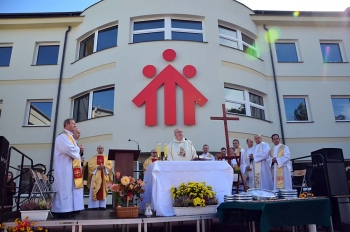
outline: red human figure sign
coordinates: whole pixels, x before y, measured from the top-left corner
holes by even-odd
[[[164,121],[165,125],[176,125],[176,86],[179,86],[183,91],[184,123],[186,125],[195,125],[195,103],[202,107],[208,100],[179,72],[170,64],[169,64],[131,101],[139,107],[145,103],[145,124],[148,126],[152,126],[157,125],[157,90],[164,85]],[[190,65],[186,65],[183,70],[185,76],[192,79],[196,74],[196,68]],[[148,65],[143,68],[143,73],[146,77],[151,78],[155,75],[156,71],[155,67],[151,65]],[[163,58],[168,61],[172,61],[175,59],[176,55],[175,51],[171,49],[168,49],[163,52]]]

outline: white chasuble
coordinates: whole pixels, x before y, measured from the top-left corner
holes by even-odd
[[[272,190],[273,188],[271,169],[268,161],[270,148],[268,144],[264,142],[259,143],[261,144],[256,144],[253,148],[254,153],[253,154],[254,159],[253,163],[254,175],[254,188],[264,189],[268,190]]]
[[[189,161],[197,157],[197,154],[195,149],[191,141],[183,139],[184,140],[179,141],[175,139],[168,143],[168,160],[171,161]]]

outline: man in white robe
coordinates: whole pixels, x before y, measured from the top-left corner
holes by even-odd
[[[197,157],[197,154],[195,149],[191,141],[184,138],[183,133],[181,129],[178,128],[174,130],[174,133],[175,139],[168,143],[168,160],[171,161],[189,161]]]
[[[215,156],[210,153],[209,152],[209,145],[205,144],[203,146],[203,154],[199,156],[200,159],[204,159],[208,160],[215,161]]]
[[[273,190],[283,189],[290,190],[292,189],[291,164],[290,166],[290,153],[289,148],[285,145],[280,143],[280,139],[278,134],[273,134],[271,137],[273,144],[274,142],[274,147],[270,151],[269,165],[272,166],[273,172]]]
[[[249,188],[254,188],[254,182],[253,163],[249,161],[249,156],[254,153],[253,149],[254,143],[253,139],[249,138],[246,141],[246,143],[248,147],[244,152],[241,158],[245,160],[243,164],[242,162],[240,169],[241,167],[242,174],[244,175],[245,181],[245,185]]]
[[[249,157],[253,164],[254,180],[254,188],[270,190],[274,189],[273,188],[273,184],[271,170],[268,160],[269,156],[270,148],[268,144],[262,141],[262,136],[258,134],[254,136],[255,145],[253,148],[253,154],[250,154]]]
[[[240,156],[240,165],[242,165],[245,160],[243,159],[242,158],[244,154],[245,150],[244,149],[240,147],[240,144],[238,139],[235,139],[233,140],[234,154],[229,154],[231,155]],[[237,163],[235,159],[233,159],[232,161],[231,159],[231,164],[233,167],[233,168],[237,166]]]
[[[73,134],[76,128],[76,125],[74,120],[70,118],[64,121],[64,131],[56,138],[54,154],[54,176],[55,178],[54,185],[56,192],[51,211],[56,214],[58,218],[69,218],[75,216],[77,212],[84,209],[83,188],[82,178],[76,178],[81,176],[80,153],[83,147],[79,147],[73,137]],[[73,170],[73,160],[75,160],[76,168],[74,165],[74,173]],[[78,187],[76,180],[82,181],[80,182]],[[80,169],[80,175],[79,172],[79,167]]]

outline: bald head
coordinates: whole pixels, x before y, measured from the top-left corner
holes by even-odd
[[[76,128],[73,134],[73,138],[76,140],[79,140],[80,136],[81,132],[80,134],[80,129],[78,128]]]
[[[260,144],[262,142],[262,138],[260,134],[257,134],[254,136],[254,140],[256,144]]]

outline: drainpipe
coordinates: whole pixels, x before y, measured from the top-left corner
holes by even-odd
[[[279,119],[281,131],[282,143],[285,144],[284,133],[283,125],[282,121],[281,110],[279,98],[278,88],[276,76],[274,64],[274,61],[272,53],[271,43],[270,36],[268,30],[269,30],[264,23],[264,28],[267,32],[269,48],[270,52],[270,56],[271,60],[272,68],[273,73],[274,81],[276,96],[277,103],[278,109]]]
[[[68,28],[65,33],[64,43],[63,47],[63,51],[61,61],[60,73],[59,80],[58,88],[56,105],[55,114],[54,126],[52,138],[51,154],[50,161],[50,169],[48,170],[52,170],[53,164],[53,160],[55,143],[57,124],[58,114],[60,99],[61,89],[63,72],[63,68],[65,59],[65,55],[67,38],[69,32],[71,28],[69,25]]]

